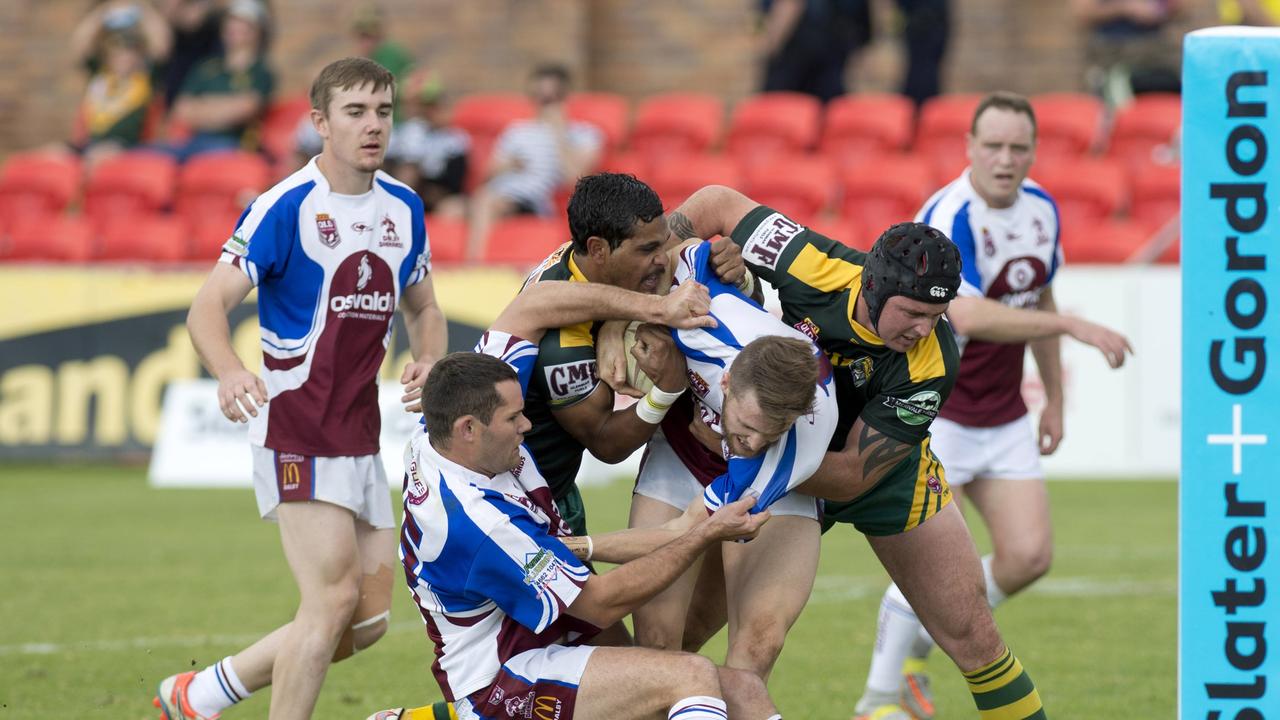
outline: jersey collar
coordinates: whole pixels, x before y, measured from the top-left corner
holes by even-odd
[[[588,282],[588,280],[579,268],[576,262],[574,249],[570,249],[567,258],[567,266],[571,274],[572,281],[584,282]]]
[[[851,327],[859,339],[865,344],[876,346],[883,346],[884,342],[875,332],[859,323],[855,318],[856,303],[861,291],[861,282],[862,276],[860,272],[850,285],[848,312],[848,318]]]

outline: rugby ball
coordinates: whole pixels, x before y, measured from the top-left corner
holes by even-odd
[[[398,708],[394,709],[383,710],[375,713],[367,718],[367,720],[400,720],[405,712],[405,708]]]
[[[626,381],[632,387],[643,393],[647,393],[655,385],[639,366],[632,350],[636,342],[636,331],[641,324],[638,320],[629,324],[623,335],[623,347],[627,364]]]

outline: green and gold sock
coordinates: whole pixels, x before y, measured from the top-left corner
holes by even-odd
[[[441,701],[432,705],[415,708],[406,711],[401,720],[457,720],[457,716],[452,703]]]
[[[997,660],[975,671],[963,673],[973,696],[982,720],[1046,720],[1046,715],[1034,684],[1017,659],[1007,648]]]

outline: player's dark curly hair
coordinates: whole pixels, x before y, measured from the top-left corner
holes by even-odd
[[[610,248],[616,248],[626,239],[634,235],[636,223],[649,223],[663,214],[663,207],[660,199],[653,189],[632,175],[612,173],[600,173],[580,178],[568,203],[567,214],[574,249],[580,253],[586,252],[588,239],[593,236],[600,237],[609,243]]]
[[[488,425],[502,400],[496,388],[497,384],[504,381],[518,381],[518,375],[508,364],[492,356],[473,352],[456,352],[448,355],[433,366],[424,385],[421,400],[426,428],[434,445],[443,449],[448,449],[454,423],[458,418],[468,415],[476,417],[481,423]]]

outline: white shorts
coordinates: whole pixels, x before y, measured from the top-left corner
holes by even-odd
[[[316,457],[281,452],[251,444],[253,459],[253,480],[260,514],[264,519],[275,520],[277,506],[283,502],[318,500],[349,509],[361,520],[378,529],[397,527],[392,511],[385,471],[379,455]]]
[[[683,512],[695,498],[703,497],[704,488],[671,447],[662,431],[658,429],[649,441],[633,493],[661,501]],[[768,508],[773,515],[797,515],[818,520],[818,499],[795,492],[791,492],[778,499]]]
[[[995,478],[1015,480],[1042,480],[1044,476],[1035,432],[1025,415],[1008,423],[991,427],[969,427],[940,417],[934,420],[930,428],[932,436],[930,447],[945,469],[947,483],[953,487],[965,485],[975,478]]]
[[[570,720],[574,717],[578,687],[594,647],[553,645],[548,647],[521,652],[505,662],[491,684],[462,698],[456,698],[455,709],[458,720],[481,720],[485,718],[504,720],[526,720],[531,717]]]

